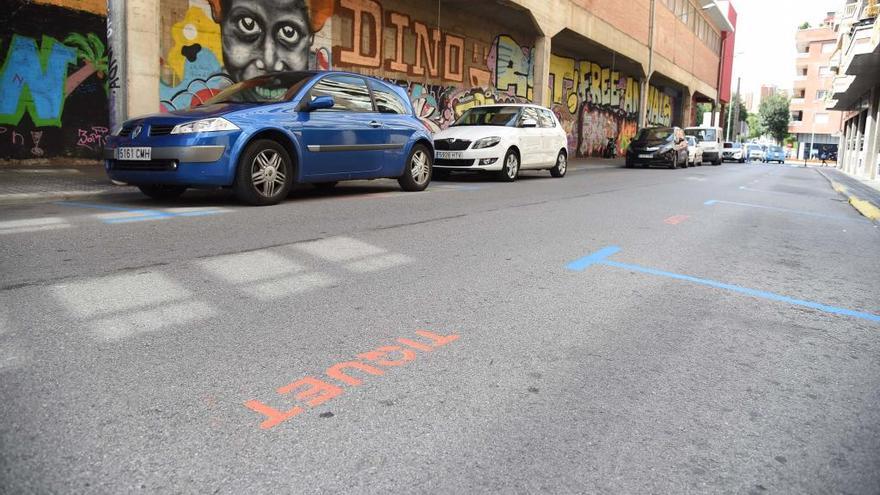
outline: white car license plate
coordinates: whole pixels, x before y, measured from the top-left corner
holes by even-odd
[[[438,159],[444,159],[448,160],[463,159],[463,152],[457,151],[436,151],[434,156]]]
[[[117,160],[136,161],[151,161],[151,147],[122,147],[117,149]]]
[[[652,154],[640,154],[638,157],[641,159],[650,159],[654,157]]]

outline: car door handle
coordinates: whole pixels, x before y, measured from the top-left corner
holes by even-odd
[[[382,123],[381,123],[377,121],[371,121],[369,124],[371,127],[376,128],[382,127]]]

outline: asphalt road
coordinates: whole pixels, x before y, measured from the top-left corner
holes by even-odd
[[[857,214],[815,170],[775,165],[729,165],[682,170],[579,169],[562,180],[534,173],[511,185],[473,178],[434,183],[426,193],[403,193],[390,181],[353,183],[326,194],[299,188],[284,205],[266,208],[242,207],[222,193],[191,194],[176,202],[158,203],[138,198],[0,207],[0,491],[7,493],[384,493],[878,493],[880,489],[880,377],[880,228]]]

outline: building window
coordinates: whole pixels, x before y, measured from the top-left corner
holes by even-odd
[[[828,90],[818,90],[816,93],[816,100],[825,100],[828,94]]]
[[[794,122],[802,122],[803,120],[803,111],[794,111],[792,112],[791,113],[791,120]]]

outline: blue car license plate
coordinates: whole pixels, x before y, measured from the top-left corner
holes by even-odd
[[[151,147],[122,147],[117,149],[117,160],[134,161],[151,161]]]

